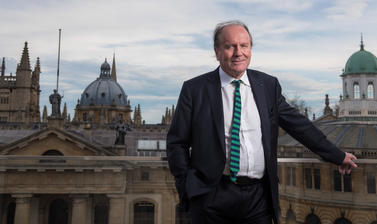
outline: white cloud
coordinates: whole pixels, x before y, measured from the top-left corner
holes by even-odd
[[[340,82],[338,83],[321,82],[321,81],[317,79],[304,77],[305,76],[289,73],[285,73],[278,76],[281,81],[289,83],[290,86],[292,86],[292,89],[285,89],[285,92],[290,93],[297,93],[297,89],[299,89],[303,94],[312,95],[318,94],[322,94],[330,90],[338,89],[342,87],[341,86]]]
[[[266,8],[270,10],[277,10],[287,12],[297,12],[306,10],[311,8],[313,4],[312,2],[305,0],[287,0],[283,1],[279,0],[236,0],[232,2],[247,3],[252,3],[262,5]]]
[[[346,1],[342,0],[335,0],[334,6],[333,6],[324,10],[326,11],[324,12],[328,13],[328,17],[335,20],[352,20],[360,18],[363,14],[367,6],[367,4],[366,0],[350,0]]]

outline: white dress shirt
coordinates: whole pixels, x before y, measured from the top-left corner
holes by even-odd
[[[261,123],[259,114],[253,95],[251,87],[246,71],[240,78],[241,82],[240,86],[241,104],[241,114],[240,139],[240,169],[237,176],[247,176],[251,178],[263,178],[265,167],[264,154],[262,142]],[[226,164],[224,174],[229,175],[230,146],[231,140],[231,133],[235,85],[231,83],[235,79],[224,72],[220,66],[219,72],[221,83],[222,100],[223,104],[225,136],[226,152]]]

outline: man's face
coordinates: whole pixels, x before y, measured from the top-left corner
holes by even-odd
[[[219,62],[222,69],[229,75],[235,78],[240,78],[240,75],[246,70],[250,63],[251,55],[251,43],[250,37],[248,33],[242,26],[238,25],[231,25],[224,28],[220,34],[219,39],[219,46],[215,48],[216,57]]]

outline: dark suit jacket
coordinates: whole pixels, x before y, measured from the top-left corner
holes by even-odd
[[[183,84],[173,119],[167,137],[167,153],[170,170],[174,176],[181,203],[185,204],[189,198],[207,193],[219,183],[224,170],[226,159],[223,107],[222,103],[221,84],[218,69],[214,71],[204,74],[187,81]],[[292,136],[325,160],[340,165],[346,155],[327,140],[325,135],[320,131],[305,117],[287,103],[281,93],[281,88],[276,78],[261,72],[253,70],[247,70],[247,74],[252,87],[254,97],[260,115],[263,147],[265,159],[265,175],[268,181],[274,213],[274,219],[276,224],[279,210],[278,196],[277,151],[278,126],[280,126]]]

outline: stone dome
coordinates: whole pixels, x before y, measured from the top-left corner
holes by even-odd
[[[105,62],[101,66],[101,72],[100,77],[88,85],[84,91],[81,96],[80,105],[85,106],[91,105],[92,106],[128,106],[127,100],[127,96],[124,91],[122,87],[110,76],[110,66],[105,59]]]
[[[351,55],[346,64],[345,69],[343,73],[343,75],[352,74],[360,74],[373,73],[377,74],[377,60],[375,56],[371,52],[364,50],[364,45],[361,41],[360,50]]]

